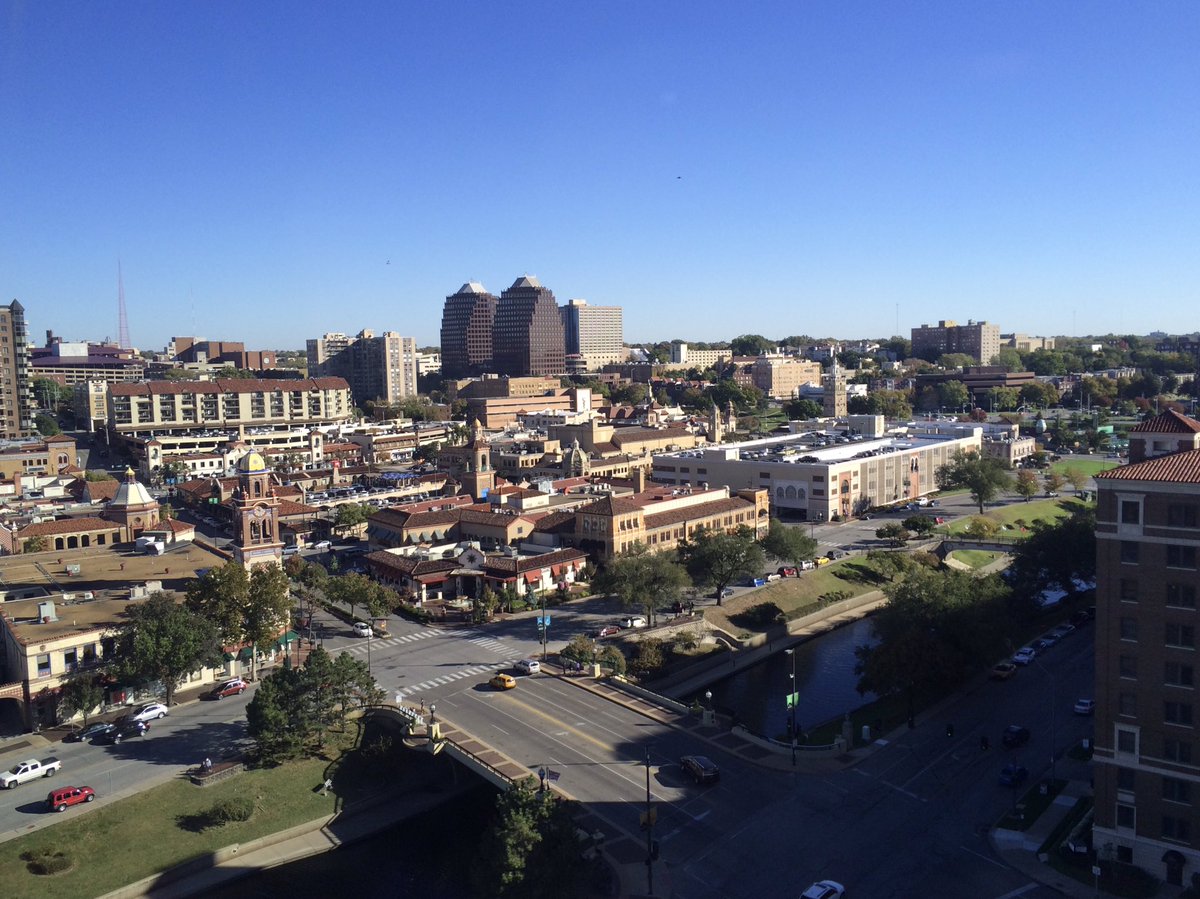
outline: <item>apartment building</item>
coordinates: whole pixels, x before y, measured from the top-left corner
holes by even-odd
[[[8,306],[0,306],[0,438],[16,438],[28,436],[33,430],[32,397],[30,363],[30,352],[24,308],[15,298]]]
[[[81,342],[66,342],[55,340],[45,347],[32,349],[30,364],[32,378],[48,378],[66,386],[74,386],[92,380],[111,381],[136,381],[145,378],[145,362],[130,349],[107,344],[93,344]]]
[[[624,360],[626,354],[623,342],[623,311],[621,306],[603,306],[591,305],[582,299],[572,299],[560,309],[564,327],[565,351],[569,357],[576,357],[582,371],[596,371],[608,364],[615,364]]]
[[[1189,885],[1200,868],[1200,747],[1197,742],[1200,708],[1196,704],[1197,594],[1200,590],[1200,423],[1171,411],[1134,427],[1130,434],[1131,464],[1097,474],[1097,516],[1095,796],[1094,844],[1118,860],[1135,864],[1173,886]]]
[[[230,366],[239,370],[261,371],[275,368],[277,359],[274,352],[269,350],[247,351],[243,342],[237,341],[212,341],[201,337],[188,336],[184,337],[172,337],[166,351],[174,361],[187,365],[211,365]]]
[[[959,353],[971,356],[981,365],[988,365],[1001,349],[999,326],[983,321],[970,321],[965,325],[960,325],[952,320],[941,320],[936,327],[925,324],[911,330],[912,355],[933,360],[944,354]]]
[[[310,377],[340,377],[347,381],[356,404],[361,405],[371,401],[382,401],[394,404],[417,394],[418,356],[415,338],[403,337],[391,330],[377,336],[370,329],[364,329],[352,338],[340,333],[327,333],[323,337],[309,340],[305,343]]]
[[[770,355],[756,358],[751,367],[751,374],[753,386],[762,391],[768,396],[775,399],[789,399],[797,396],[801,388],[810,384],[820,384],[823,370],[821,364],[792,356]]]
[[[685,341],[671,344],[671,351],[670,366],[676,367],[696,368],[702,370],[715,367],[733,357],[730,349],[704,350],[691,348]]]

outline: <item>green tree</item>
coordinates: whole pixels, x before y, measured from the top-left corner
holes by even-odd
[[[53,416],[45,412],[39,412],[35,417],[34,421],[36,429],[43,436],[53,436],[61,433],[61,428]]]
[[[1039,487],[1036,472],[1026,469],[1018,471],[1014,488],[1016,493],[1022,497],[1026,503],[1038,493]]]
[[[610,560],[593,580],[593,590],[598,593],[616,595],[624,607],[643,610],[650,623],[655,624],[657,607],[661,604],[674,602],[688,584],[687,573],[667,555],[650,552],[644,544],[636,542],[631,548]]]
[[[937,364],[944,369],[948,370],[955,369],[961,369],[978,364],[976,360],[973,356],[963,353],[947,353],[939,356],[936,360]]]
[[[566,646],[559,652],[562,658],[582,664],[590,664],[595,660],[599,647],[595,640],[586,634],[581,633],[573,636]]]
[[[482,623],[491,619],[499,604],[499,596],[490,586],[486,586],[472,601],[472,619],[474,623]]]
[[[253,651],[252,660],[252,677],[257,677],[257,663],[258,647],[267,644],[286,628],[293,604],[289,589],[289,580],[281,568],[276,564],[257,565],[251,573],[248,585],[247,602],[244,611],[244,637],[251,645]]]
[[[867,398],[868,407],[867,414],[882,415],[889,419],[900,420],[906,420],[912,417],[913,410],[910,392],[902,390],[877,390],[871,392]]]
[[[785,414],[792,420],[806,420],[820,417],[823,413],[823,409],[820,404],[810,399],[800,399],[787,402],[784,406]]]
[[[911,535],[907,528],[902,524],[898,522],[890,522],[876,529],[875,535],[878,539],[887,540],[889,544],[895,547],[902,546],[910,539]]]
[[[1075,504],[1068,504],[1069,516],[1053,522],[1036,521],[1031,524],[1031,533],[1014,548],[1014,557],[1010,572],[1015,591],[1031,596],[1049,588],[1060,588],[1071,594],[1079,593],[1080,585],[1094,581],[1096,574],[1095,512],[1091,507]]]
[[[732,533],[721,530],[698,529],[691,541],[681,543],[679,549],[680,556],[688,573],[696,584],[713,588],[717,604],[722,605],[722,594],[725,588],[738,579],[757,576],[761,573],[765,564],[765,553],[754,537],[753,530],[743,525]]]
[[[1044,486],[1047,493],[1057,493],[1064,485],[1066,481],[1063,475],[1054,469],[1050,469],[1044,476]]]
[[[984,540],[993,537],[996,533],[998,529],[998,525],[995,521],[984,516],[975,516],[968,521],[962,532],[965,536],[976,539]]]
[[[283,667],[273,672],[262,680],[247,708],[248,735],[256,742],[261,759],[268,764],[276,764],[302,756],[310,740],[323,728],[317,713],[324,695],[317,691],[316,696],[310,688],[311,681],[302,669]]]
[[[104,699],[104,689],[94,672],[77,672],[61,685],[59,693],[59,710],[62,717],[69,719],[80,713],[83,717],[83,726],[87,726],[89,715],[102,704]]]
[[[1075,466],[1068,466],[1064,469],[1063,474],[1074,490],[1077,495],[1087,486],[1090,476],[1083,470]]]
[[[966,488],[982,514],[985,503],[991,502],[999,494],[1011,486],[1011,478],[1002,461],[996,458],[981,456],[976,452],[964,452],[958,449],[953,455],[950,462],[937,468],[935,476],[938,487],[943,490]]]
[[[989,411],[1003,411],[1016,409],[1020,402],[1019,392],[1017,388],[993,387],[988,391]]]
[[[292,606],[287,575],[275,564],[257,566],[249,575],[241,565],[229,563],[211,569],[188,586],[187,606],[215,624],[223,644],[233,646],[249,644],[251,648],[251,677],[256,678],[258,647],[279,634],[286,624]]]
[[[175,691],[183,677],[203,667],[219,665],[221,661],[220,644],[216,627],[202,616],[164,593],[155,593],[142,602],[131,606],[116,638],[114,657],[114,672],[122,679],[137,684],[162,683],[166,693],[166,705],[172,705]]]
[[[1036,381],[1025,385],[1020,390],[1020,401],[1025,404],[1040,409],[1045,409],[1058,405],[1060,398],[1059,389],[1049,382]]]
[[[817,541],[806,535],[801,528],[787,526],[778,519],[770,519],[768,534],[762,539],[762,547],[770,556],[781,561],[795,565],[815,557],[817,548]]]
[[[956,380],[950,380],[938,385],[938,400],[941,407],[949,410],[964,409],[970,406],[972,402],[970,391],[962,381]]]
[[[22,551],[25,553],[38,553],[48,550],[48,543],[46,538],[41,535],[35,535],[25,539],[22,544]]]
[[[730,343],[730,348],[732,356],[757,356],[773,352],[777,349],[777,345],[772,341],[760,335],[754,334],[745,334],[734,338]]]
[[[84,477],[87,482],[99,482],[113,480],[115,479],[107,471],[99,470],[88,470],[84,472]]]
[[[902,523],[903,528],[916,534],[922,536],[928,535],[935,529],[936,523],[933,518],[925,515],[913,515],[904,519]]]
[[[656,638],[646,638],[637,641],[635,656],[629,667],[630,671],[639,678],[645,678],[651,676],[660,671],[665,661],[662,641]]]
[[[335,528],[342,532],[366,523],[370,516],[375,511],[371,507],[353,503],[338,505],[335,513],[334,524]]]
[[[355,616],[355,609],[360,606],[376,617],[384,617],[394,608],[393,601],[395,594],[365,575],[355,572],[329,579],[325,587],[325,594],[333,601],[347,606],[351,617]]]

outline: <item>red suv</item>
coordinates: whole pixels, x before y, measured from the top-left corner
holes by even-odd
[[[63,812],[70,806],[81,803],[92,802],[95,798],[94,790],[88,786],[66,786],[50,792],[46,800],[48,809],[52,811]]]
[[[247,687],[246,682],[240,678],[233,678],[217,684],[208,694],[212,699],[221,699],[227,696],[235,695],[239,695],[245,691]]]

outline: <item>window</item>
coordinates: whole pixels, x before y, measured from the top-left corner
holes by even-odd
[[[1117,750],[1122,753],[1137,754],[1137,732],[1123,729],[1118,729],[1116,734],[1117,736]]]
[[[1192,727],[1192,707],[1189,703],[1185,703],[1170,701],[1164,702],[1164,722],[1170,724],[1181,726]]]
[[[1136,694],[1127,692],[1121,692],[1118,698],[1118,713],[1121,715],[1135,717],[1137,712]]]
[[[1121,601],[1128,602],[1137,602],[1138,598],[1138,581],[1130,578],[1122,578],[1119,582],[1119,597]]]
[[[73,672],[77,670],[78,664],[78,654],[77,650],[73,648],[64,651],[64,667],[67,672]]]
[[[1169,686],[1193,687],[1194,683],[1193,666],[1169,661],[1165,663],[1164,683]]]
[[[1136,641],[1138,638],[1138,623],[1136,618],[1127,616],[1120,619],[1120,636],[1122,640]]]
[[[1169,583],[1166,586],[1166,597],[1165,604],[1170,607],[1192,609],[1196,608],[1195,595],[1195,586],[1191,584]]]
[[[1188,504],[1169,504],[1167,512],[1167,525],[1173,527],[1189,527],[1193,528],[1197,526],[1197,506]]]
[[[1121,524],[1139,524],[1141,507],[1139,502],[1126,500],[1121,502],[1120,507]]]
[[[39,654],[36,660],[38,677],[45,677],[51,675],[50,654]]]
[[[1166,550],[1166,563],[1167,567],[1196,569],[1196,546],[1167,545]]]
[[[1168,622],[1165,627],[1165,642],[1167,646],[1194,648],[1194,626],[1172,622]]]
[[[1190,823],[1187,819],[1164,815],[1162,819],[1162,839],[1182,842],[1189,842],[1190,838]]]
[[[1130,792],[1134,792],[1136,784],[1136,772],[1133,768],[1117,767],[1117,789],[1121,791]]]
[[[1116,821],[1117,827],[1133,829],[1135,826],[1135,810],[1133,806],[1118,803],[1116,807]]]
[[[1124,564],[1137,564],[1139,560],[1139,544],[1132,541],[1121,541],[1120,546],[1120,562]]]
[[[1123,678],[1136,679],[1137,675],[1137,657],[1129,655],[1121,655],[1119,658],[1119,676]]]
[[[1164,738],[1163,753],[1164,758],[1168,760],[1185,764],[1190,764],[1192,759],[1191,746],[1191,741],[1180,740],[1171,738]]]
[[[1190,782],[1176,778],[1168,777],[1162,777],[1162,798],[1167,801],[1185,803],[1190,802]]]

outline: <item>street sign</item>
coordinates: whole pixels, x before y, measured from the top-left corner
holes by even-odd
[[[537,625],[539,627],[549,627],[551,620],[551,616],[547,615],[543,616],[538,615],[536,619]]]
[[[657,821],[657,807],[655,806],[641,813],[639,817],[640,824],[643,829],[649,826],[653,826]]]
[[[786,708],[790,709],[798,705],[798,699],[799,695],[797,691],[786,695]]]

